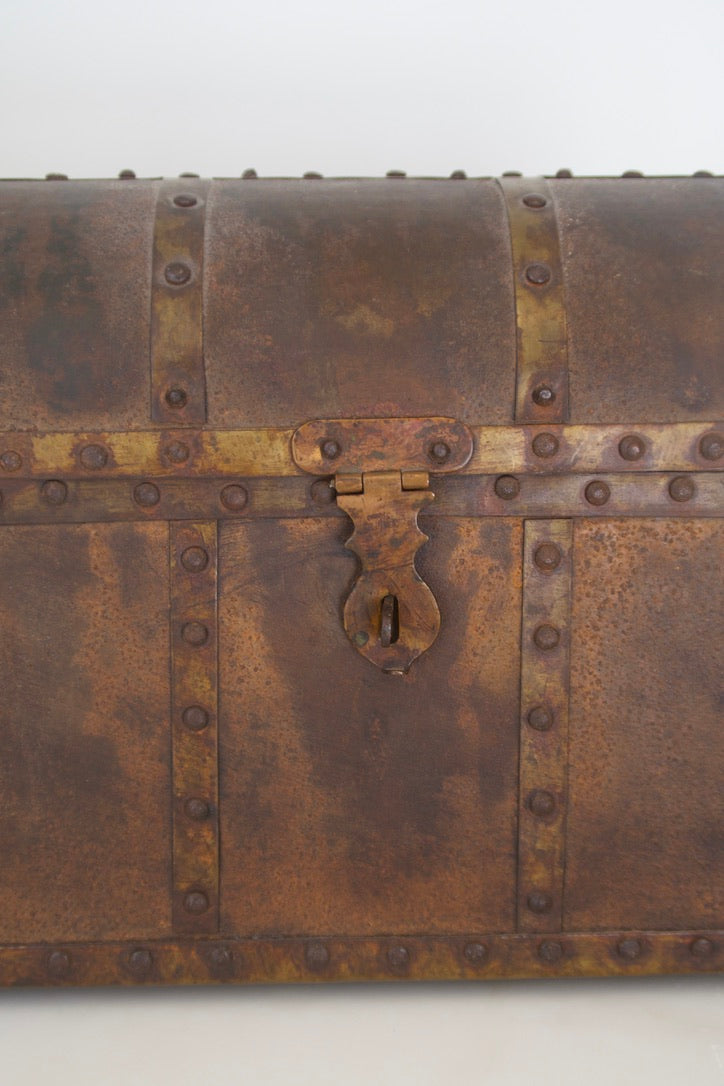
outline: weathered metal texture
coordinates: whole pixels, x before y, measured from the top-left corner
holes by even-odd
[[[724,929],[650,931],[608,930],[599,932],[568,932],[558,937],[478,931],[450,936],[388,935],[379,937],[247,938],[223,936],[157,941],[139,939],[134,942],[61,943],[51,951],[46,944],[0,947],[0,984],[10,986],[145,985],[245,983],[306,983],[358,981],[458,980],[600,976],[640,976],[650,974],[712,973],[724,969]]]
[[[154,232],[151,308],[151,419],[174,426],[200,424],[206,422],[206,388],[203,345],[203,298],[204,222],[210,182],[185,178],[161,183],[158,188]]]
[[[218,685],[217,582],[218,554],[216,521],[201,523],[170,523],[169,545],[171,601],[171,648],[172,670],[171,728],[173,752],[173,919],[175,932],[208,933],[217,931],[219,910],[218,773]]]
[[[511,236],[517,327],[517,355],[515,419],[522,422],[559,423],[568,419],[568,372],[566,314],[563,274],[555,208],[550,186],[544,178],[531,179],[506,175],[499,180],[505,196]]]
[[[718,713],[724,391],[724,180],[201,181],[0,184],[0,568],[3,571],[0,826],[6,877],[0,887],[0,983],[93,984],[639,974],[724,969],[722,734]],[[414,556],[420,578],[431,587],[442,616],[438,635],[406,674],[384,674],[351,646],[342,624],[344,604],[359,570],[347,544],[367,487],[396,472],[395,497],[431,491],[419,527],[429,539]],[[369,631],[388,649],[399,639],[402,597],[387,574],[421,542],[411,517],[371,560],[386,583],[377,585]],[[363,512],[390,526],[388,502]]]
[[[573,525],[571,520],[531,520],[525,522],[523,562],[524,579],[521,636],[521,723],[520,746],[518,866],[518,930],[540,932],[562,931],[568,749],[568,707],[570,644],[570,617]]]

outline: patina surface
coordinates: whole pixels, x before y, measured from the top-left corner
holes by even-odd
[[[0,556],[2,613],[0,983],[58,985],[455,978],[703,972],[724,969],[724,731],[721,718],[724,281],[724,179],[268,180],[214,180],[0,183]]]

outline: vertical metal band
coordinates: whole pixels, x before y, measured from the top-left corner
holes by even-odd
[[[518,930],[526,932],[551,932],[561,930],[565,848],[565,815],[568,749],[569,647],[572,544],[572,520],[530,520],[525,522],[522,627],[518,872]]]
[[[515,419],[520,422],[565,422],[568,417],[568,381],[567,336],[562,266],[555,210],[550,185],[542,178],[503,177],[500,182],[506,202],[510,227],[514,273],[517,335],[517,363]]]
[[[151,417],[154,422],[169,423],[177,426],[203,424],[206,420],[206,394],[203,349],[203,307],[202,282],[205,211],[210,182],[183,178],[160,183],[158,192],[154,231],[151,312]]]
[[[173,926],[176,933],[208,933],[218,930],[218,896],[219,874],[218,845],[217,667],[217,522],[173,522],[169,523],[171,608],[173,816]]]

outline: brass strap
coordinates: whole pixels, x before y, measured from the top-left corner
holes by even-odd
[[[202,287],[205,211],[210,182],[184,178],[160,183],[157,198],[153,250],[151,308],[151,420],[178,426],[201,424],[206,421],[206,393],[203,348],[203,300]]]
[[[517,363],[515,417],[518,422],[560,423],[568,419],[568,376],[567,337],[563,273],[555,208],[550,186],[544,178],[503,177],[499,180],[506,202],[511,236],[515,291],[517,338]]]
[[[566,780],[568,757],[569,646],[572,545],[572,522],[568,520],[531,520],[525,522],[521,646],[521,707],[518,857],[518,931],[553,932],[561,931],[565,853]]]
[[[171,522],[169,540],[171,627],[173,826],[173,929],[179,933],[211,933],[218,930],[219,890],[217,711],[217,555],[217,522]]]

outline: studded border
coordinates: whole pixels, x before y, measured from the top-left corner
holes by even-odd
[[[519,785],[517,928],[522,931],[559,932],[562,924],[568,748],[571,569],[573,535],[572,520],[528,520],[524,524],[523,594],[521,634],[521,704]]]
[[[151,300],[151,417],[152,421],[177,425],[196,425],[206,421],[206,388],[203,349],[203,307],[202,286],[205,210],[211,182],[190,178],[160,182],[158,189],[154,231]]]
[[[505,199],[510,229],[516,306],[517,354],[515,419],[524,422],[563,422],[568,416],[568,372],[567,329],[562,265],[554,201],[551,189],[545,179],[505,176],[498,180]]]
[[[724,970],[724,930],[703,931],[613,931],[554,935],[472,933],[453,937],[388,936],[383,938],[319,937],[284,939],[238,939],[223,936],[157,941],[12,946],[0,947],[0,985],[68,986],[153,984],[272,983],[328,981],[439,980],[713,973]]]
[[[218,760],[217,739],[217,558],[217,522],[195,523],[171,522],[169,528],[171,668],[172,684],[171,709],[173,817],[173,930],[186,933],[209,933],[218,930],[219,902]]]

